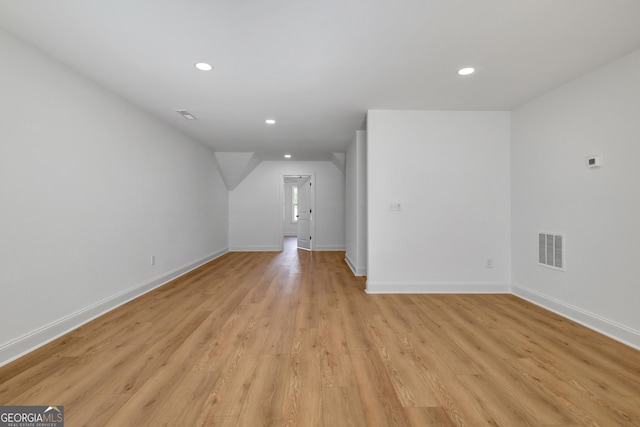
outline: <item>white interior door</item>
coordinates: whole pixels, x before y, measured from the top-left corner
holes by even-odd
[[[297,241],[298,248],[307,250],[311,250],[312,244],[311,224],[313,212],[312,201],[312,183],[310,177],[301,180],[298,185],[298,215],[297,222],[298,226]]]

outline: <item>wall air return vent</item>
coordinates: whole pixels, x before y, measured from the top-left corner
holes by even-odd
[[[565,254],[566,240],[563,234],[540,232],[539,235],[539,257],[538,264],[542,266],[562,271],[565,271]]]

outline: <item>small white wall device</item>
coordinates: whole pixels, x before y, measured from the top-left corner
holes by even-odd
[[[590,168],[598,168],[602,166],[602,160],[600,155],[595,155],[587,157],[587,166]]]

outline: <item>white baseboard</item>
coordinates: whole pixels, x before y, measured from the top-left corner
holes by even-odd
[[[229,252],[262,252],[266,251],[271,252],[279,252],[283,250],[282,246],[274,245],[265,245],[263,246],[233,246],[229,248]]]
[[[316,245],[312,247],[313,252],[314,251],[345,251],[345,248],[346,249],[344,245]]]
[[[230,247],[229,252],[261,252],[266,251],[273,252],[271,251],[279,252],[283,250],[283,246],[269,245],[265,245],[261,246],[234,246]],[[346,247],[342,246],[315,246],[311,249],[314,251],[344,251]]]
[[[594,330],[613,339],[640,350],[640,332],[576,307],[529,289],[514,285],[512,287],[512,294],[539,306],[576,322],[586,327]]]
[[[229,249],[225,248],[198,260],[155,278],[149,281],[129,289],[111,297],[105,299],[40,328],[0,346],[0,367],[52,341],[102,315],[195,269],[227,253]]]
[[[456,294],[506,294],[510,293],[510,286],[505,283],[460,282],[445,282],[441,283],[427,282],[373,282],[367,279],[366,288],[366,293],[371,294]]]
[[[362,267],[356,267],[355,265],[350,258],[349,258],[347,254],[345,257],[345,261],[355,276],[366,276],[367,272],[366,268]]]

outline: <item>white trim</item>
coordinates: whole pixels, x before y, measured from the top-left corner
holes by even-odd
[[[283,247],[276,245],[259,245],[257,246],[236,246],[230,247],[229,252],[271,252],[276,251],[274,252],[279,252],[283,251]]]
[[[345,255],[345,261],[355,276],[366,276],[367,274],[366,268],[362,267],[356,267],[355,265],[349,257],[348,255]]]
[[[516,296],[555,313],[574,321],[586,327],[639,350],[640,350],[640,332],[592,313],[529,289],[523,287],[512,285],[512,294]]]
[[[6,343],[0,346],[0,367],[23,356],[81,326],[132,300],[161,286],[227,253],[226,248],[198,260],[115,295],[102,300],[31,332]]]
[[[461,282],[374,282],[367,280],[365,293],[372,294],[507,294],[511,293],[509,284],[505,283]]]
[[[313,247],[313,251],[345,251],[346,249],[344,245],[320,245]]]

